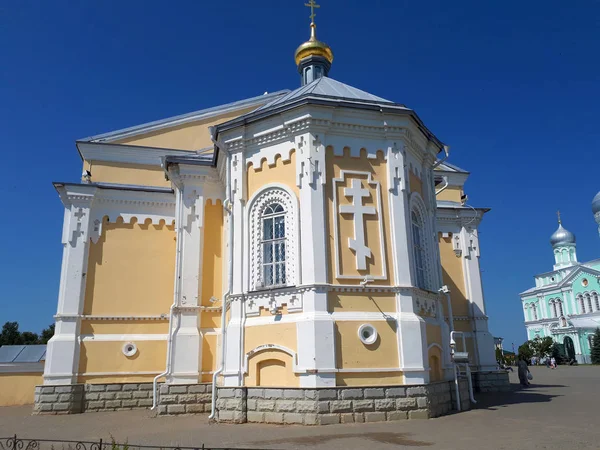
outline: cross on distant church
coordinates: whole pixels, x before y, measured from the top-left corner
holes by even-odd
[[[560,212],[558,209],[557,213],[558,219],[558,223],[560,224],[562,223],[561,221]]]
[[[369,190],[362,187],[362,180],[353,178],[351,188],[344,188],[344,195],[348,197],[352,197],[352,205],[340,205],[340,213],[350,213],[354,215],[354,239],[349,238],[349,248],[355,251],[357,268],[359,270],[367,270],[366,259],[372,255],[370,248],[365,245],[364,215],[375,215],[377,210],[373,207],[363,205],[363,197],[370,197]]]
[[[316,13],[313,11],[321,6],[317,4],[315,0],[309,0],[309,3],[305,3],[305,6],[311,8],[311,15],[309,16],[311,19],[311,23],[314,23],[314,18],[316,17]]]

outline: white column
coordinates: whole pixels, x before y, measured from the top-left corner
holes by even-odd
[[[495,358],[495,354],[493,337],[489,332],[480,271],[479,260],[480,254],[477,228],[468,229],[463,226],[460,233],[461,240],[463,247],[463,266],[465,277],[465,282],[467,297],[470,301],[476,352],[479,369],[484,371],[497,369],[497,364]]]
[[[79,349],[80,316],[83,312],[89,246],[90,216],[96,188],[88,185],[55,185],[65,208],[62,239],[63,251],[59,296],[54,336],[48,343],[44,373],[44,384],[51,385],[61,384],[66,385],[76,383],[79,361]]]
[[[242,376],[242,365],[244,338],[243,333],[245,316],[243,304],[244,280],[244,270],[247,254],[245,250],[246,244],[244,240],[245,230],[248,226],[246,214],[246,204],[247,196],[245,184],[246,165],[243,151],[241,147],[231,158],[231,177],[232,191],[231,202],[232,212],[229,226],[233,226],[233,242],[229,243],[233,246],[233,276],[230,308],[225,340],[226,354],[223,373],[225,386],[241,386],[243,381]]]
[[[179,248],[180,254],[178,260],[180,266],[176,268],[175,281],[175,290],[178,301],[172,332],[172,370],[167,382],[174,384],[187,384],[198,383],[201,366],[201,355],[200,322],[199,307],[201,303],[200,294],[204,232],[204,207],[205,203],[204,190],[205,178],[202,174],[203,167],[181,165],[177,168],[178,173],[171,173],[171,178],[174,182],[181,212],[176,218],[177,238],[181,240]]]
[[[300,282],[304,285],[322,285],[328,283],[328,269],[326,247],[325,195],[324,188],[326,181],[325,135],[314,132],[295,136],[297,181],[299,189],[300,201],[299,257],[301,257]],[[308,371],[300,376],[301,387],[335,386],[335,343],[334,322],[328,311],[327,290],[320,288],[315,288],[303,293],[303,310],[305,319],[297,322],[298,350],[298,366]]]

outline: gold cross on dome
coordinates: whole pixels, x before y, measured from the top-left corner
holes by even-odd
[[[558,222],[559,224],[563,223],[561,221],[560,213],[559,209],[557,212]]]
[[[311,15],[309,16],[311,19],[311,23],[314,23],[314,18],[316,17],[316,13],[313,11],[317,8],[320,8],[320,5],[317,4],[315,0],[309,0],[309,3],[305,3],[305,6],[311,8]]]

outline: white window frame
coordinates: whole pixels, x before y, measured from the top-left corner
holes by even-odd
[[[298,205],[296,196],[287,186],[276,184],[271,184],[265,186],[252,197],[248,203],[249,240],[248,238],[250,265],[250,275],[248,288],[250,291],[295,286],[298,282],[297,278],[299,271],[298,259],[299,255],[298,246],[299,239],[298,230]],[[285,238],[285,283],[270,285],[265,285],[263,278],[263,219],[266,208],[275,203],[279,204],[284,208]]]
[[[431,243],[431,232],[426,212],[425,204],[421,197],[417,192],[411,194],[410,208],[409,211],[410,216],[407,218],[410,224],[411,246],[413,265],[414,280],[415,286],[425,290],[432,290],[432,276],[431,263],[433,259],[433,255]],[[414,230],[413,213],[420,219],[420,251],[422,259],[422,283],[419,282],[419,269],[417,266],[417,248]]]

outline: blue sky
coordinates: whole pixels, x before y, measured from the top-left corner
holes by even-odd
[[[317,14],[318,36],[332,46],[335,56],[331,77],[414,108],[430,129],[451,147],[452,162],[472,172],[467,188],[471,205],[492,207],[481,227],[482,269],[491,331],[518,345],[526,338],[518,293],[532,285],[534,273],[551,270],[553,260],[548,238],[556,227],[556,210],[561,209],[565,226],[577,235],[580,261],[600,257],[600,241],[590,209],[591,199],[600,188],[598,161],[600,101],[600,4],[591,1],[473,2],[377,0],[373,1],[323,0]],[[0,293],[0,322],[18,319],[23,329],[38,331],[51,322],[56,309],[61,256],[62,208],[51,181],[78,181],[82,167],[74,143],[75,139],[286,88],[294,89],[300,83],[292,56],[296,47],[308,37],[308,13],[301,0],[224,1],[220,2],[177,1],[57,1],[9,0],[0,5],[0,130],[4,175],[0,188],[2,203]]]

